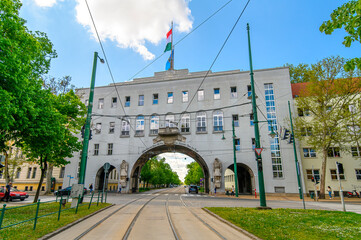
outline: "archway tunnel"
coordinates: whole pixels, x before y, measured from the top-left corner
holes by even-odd
[[[237,178],[235,178],[234,169],[234,164],[230,165],[226,170],[224,175],[225,179],[225,189],[227,190],[231,190],[233,185],[234,189],[235,187],[235,180],[237,180],[238,186],[238,193],[247,195],[248,194],[253,194],[255,183],[254,175],[251,169],[246,165],[242,163],[237,163]]]

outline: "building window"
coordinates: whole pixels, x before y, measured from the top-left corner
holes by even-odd
[[[310,116],[310,113],[309,109],[298,108],[297,110],[298,114],[298,116],[302,117],[305,116]]]
[[[3,170],[0,170],[0,180],[3,176]]]
[[[138,116],[136,119],[136,131],[135,136],[144,136],[144,116]]]
[[[361,180],[361,169],[355,169],[356,178],[357,180]]]
[[[29,191],[33,191],[33,186],[30,186],[30,187]]]
[[[250,98],[252,97],[252,90],[251,85],[247,85],[247,97]]]
[[[87,98],[85,101],[85,106],[88,106],[89,100]]]
[[[130,96],[126,96],[125,99],[125,107],[130,107]]]
[[[100,98],[99,100],[98,98],[98,109],[103,109],[104,107],[104,98]]]
[[[112,155],[113,151],[113,143],[108,143],[108,148],[107,155]]]
[[[36,176],[37,168],[35,167],[33,169],[32,176],[33,180]]]
[[[99,155],[99,144],[94,144],[94,154],[95,156]]]
[[[237,98],[237,87],[232,87],[230,88],[231,94],[231,98],[234,98],[232,99]]]
[[[276,113],[274,88],[272,83],[266,83],[268,84],[264,84],[265,96],[265,101],[267,114],[268,128],[269,133],[273,131],[276,132],[278,127],[277,124],[277,117]],[[272,165],[273,177],[276,178],[283,178],[283,169],[281,156],[279,140],[279,136],[277,135],[273,138],[269,138],[270,144],[270,149],[272,161]]]
[[[198,98],[198,101],[203,101],[204,99],[204,90],[198,90],[197,94]]]
[[[340,157],[340,151],[338,147],[330,147],[328,150],[328,157]]]
[[[234,127],[239,127],[239,116],[237,115],[232,115],[232,119],[234,124]]]
[[[308,180],[312,180],[313,175],[312,173],[312,169],[306,169],[307,178]],[[317,181],[318,179],[319,181],[320,177],[319,169],[314,169],[314,175]]]
[[[303,148],[303,153],[305,158],[316,157],[316,153],[314,149],[310,148]]]
[[[188,102],[188,91],[182,91],[182,102]]]
[[[99,123],[96,123],[96,127],[95,132],[96,134],[100,134],[101,132],[101,125],[103,124]]]
[[[206,132],[206,113],[204,112],[198,112],[196,116],[197,126],[197,132]]]
[[[140,106],[144,106],[144,95],[139,95],[138,104]]]
[[[167,115],[165,118],[165,126],[168,127],[176,127],[175,120],[175,116],[173,115]]]
[[[331,179],[334,180],[338,180],[337,175],[337,170],[335,169],[330,169]],[[344,173],[340,174],[342,173],[339,173],[340,179],[343,180],[345,179]]]
[[[190,132],[190,114],[183,114],[182,118],[181,119],[181,132]]]
[[[28,169],[27,175],[27,179],[29,179],[31,175],[32,169],[30,166]]]
[[[152,135],[156,135],[158,134],[159,124],[159,116],[153,115],[152,117],[151,115],[150,124],[150,134]]]
[[[110,134],[114,133],[115,129],[115,122],[110,122],[109,128],[109,132]]]
[[[312,128],[310,127],[306,127],[308,128],[301,128],[301,135],[304,136],[312,136]]]
[[[121,126],[121,136],[129,136],[130,134],[130,124],[128,119],[122,119]]]
[[[113,96],[111,104],[111,108],[116,108],[117,106],[117,99],[118,98],[114,97]]]
[[[21,169],[19,166],[17,169],[15,178],[17,179],[20,178]]]
[[[28,191],[28,186],[25,186],[25,191]]]
[[[234,145],[235,143],[235,149],[236,151],[240,151],[240,139],[238,138],[237,138],[233,141],[235,141]]]
[[[43,185],[41,188],[41,191],[45,191],[45,187]]]
[[[216,132],[223,131],[223,112],[221,111],[215,111],[213,114],[213,131]]]
[[[220,89],[218,88],[214,88],[214,99],[220,99]]]
[[[64,178],[65,172],[65,167],[61,167],[60,171],[59,178]]]
[[[173,92],[168,92],[167,98],[167,102],[168,104],[172,104],[174,99]]]
[[[254,126],[254,116],[252,112],[250,115],[250,126]]]
[[[81,161],[79,161],[78,164],[77,173],[77,177],[75,177],[79,179],[80,173],[80,169]]]
[[[361,155],[361,147],[358,147],[354,146],[356,147],[351,147],[351,152],[353,157],[360,157]]]
[[[158,104],[158,94],[153,94],[153,103],[154,105]]]

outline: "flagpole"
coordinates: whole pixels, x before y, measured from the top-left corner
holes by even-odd
[[[172,46],[171,53],[172,57],[171,58],[171,65],[170,69],[173,70],[174,70],[174,53],[173,40],[173,36],[174,32],[173,31],[173,22],[172,20],[172,25],[171,30],[172,28],[171,42]]]

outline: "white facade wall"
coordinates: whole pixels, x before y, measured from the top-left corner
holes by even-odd
[[[235,134],[240,140],[240,151],[237,151],[237,163],[242,163],[249,167],[254,175],[253,184],[258,192],[258,177],[254,151],[252,149],[252,138],[254,138],[254,128],[250,125],[251,101],[247,96],[247,85],[250,85],[250,79],[249,72],[231,71],[209,73],[200,88],[204,90],[204,101],[197,101],[197,94],[189,106],[189,103],[205,76],[206,72],[189,73],[187,69],[155,73],[154,77],[141,78],[128,82],[117,83],[116,87],[124,107],[125,96],[131,96],[130,106],[125,108],[125,114],[116,91],[114,85],[96,87],[94,93],[93,114],[100,115],[92,117],[93,128],[98,123],[102,124],[101,134],[96,134],[93,130],[93,137],[89,143],[88,158],[86,171],[85,186],[95,182],[97,171],[107,162],[114,166],[119,173],[122,159],[129,163],[128,175],[129,179],[133,166],[144,150],[152,146],[155,136],[149,136],[150,130],[150,115],[158,114],[160,118],[160,127],[164,126],[165,114],[172,113],[176,115],[175,121],[179,122],[180,114],[186,110],[190,112],[191,120],[190,133],[183,134],[186,139],[186,144],[190,146],[204,159],[207,164],[211,178],[213,178],[213,163],[216,157],[222,162],[222,187],[216,191],[224,192],[224,175],[226,168],[233,164],[232,125],[232,115],[239,114],[239,127],[235,128]],[[257,100],[259,121],[265,121],[263,114],[266,115],[264,84],[273,83],[276,109],[278,125],[284,125],[285,120],[289,119],[288,100],[293,104],[288,67],[254,71],[254,75]],[[267,123],[260,123],[261,145],[264,149],[262,153],[265,187],[266,193],[274,193],[276,188],[284,188],[286,193],[298,193],[298,189],[295,164],[292,146],[280,141],[280,145],[283,173],[283,178],[274,178],[273,174]],[[196,111],[206,111],[207,117],[207,134],[196,134]],[[223,110],[224,118],[223,132],[214,133],[212,114],[215,109]],[[65,175],[75,176],[74,182],[77,182],[77,173],[80,156],[77,152],[66,167]],[[137,115],[145,115],[145,132],[144,137],[135,137],[135,119]],[[129,116],[132,127],[129,138],[120,137],[121,125],[121,117]],[[78,93],[82,95],[83,103],[89,97],[89,89],[79,89]],[[189,91],[189,102],[182,102],[182,91]],[[174,100],[172,104],[167,103],[167,92],[173,92]],[[113,143],[113,155],[107,155],[107,143]],[[237,87],[237,98],[231,99],[231,87]],[[220,99],[214,100],[214,88],[220,88]],[[109,122],[115,122],[115,133],[109,134]],[[158,105],[152,104],[152,97],[156,92],[159,96]],[[144,95],[144,106],[138,106],[138,95]],[[104,98],[104,109],[98,109],[98,102],[99,98]],[[117,97],[117,108],[111,108],[112,97]],[[99,156],[94,156],[94,144],[99,144]],[[208,179],[211,191],[215,185]],[[126,187],[125,191],[131,190],[129,181]],[[226,139],[222,140],[223,133]],[[64,187],[68,183],[64,182]]]

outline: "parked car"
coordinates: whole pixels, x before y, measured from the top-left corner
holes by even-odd
[[[15,199],[21,199],[19,200],[23,201],[30,196],[25,192],[19,191],[19,190],[15,188],[11,188],[10,191],[10,196],[9,200],[11,201]],[[0,200],[5,200],[5,188],[0,188]]]
[[[55,197],[56,196],[65,196],[70,195],[71,191],[72,186],[71,188],[71,186],[68,187],[54,192]],[[87,188],[84,187],[84,191],[83,194],[87,194]]]
[[[198,194],[198,187],[195,185],[190,185],[189,188],[189,193],[195,192],[194,193]]]

